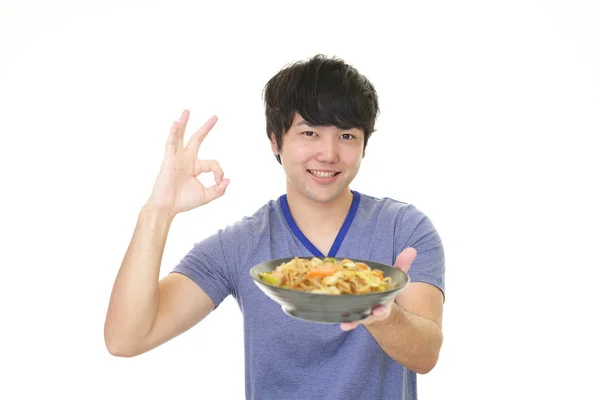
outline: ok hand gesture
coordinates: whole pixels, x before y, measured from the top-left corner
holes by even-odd
[[[198,160],[198,151],[202,142],[217,121],[217,117],[213,116],[193,134],[185,148],[183,142],[186,125],[190,115],[189,111],[184,110],[179,121],[174,122],[170,131],[166,146],[163,162],[147,205],[174,216],[179,213],[193,209],[208,203],[223,195],[230,179],[223,179],[223,171],[216,160]],[[216,185],[206,188],[197,178],[202,172],[213,172]]]

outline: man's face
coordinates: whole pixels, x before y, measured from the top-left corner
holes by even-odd
[[[347,191],[350,183],[357,175],[363,155],[364,131],[358,128],[343,130],[333,126],[311,126],[296,112],[291,126],[287,133],[282,136],[282,150],[278,150],[275,141],[271,141],[273,152],[280,155],[281,160],[288,182],[288,191],[292,190],[315,201],[326,202],[336,199]]]

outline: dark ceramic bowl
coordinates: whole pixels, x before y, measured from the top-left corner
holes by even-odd
[[[352,295],[344,294],[340,295],[318,294],[283,288],[268,284],[260,279],[259,273],[270,272],[283,263],[291,261],[294,257],[271,260],[264,262],[255,266],[250,270],[250,274],[255,284],[270,298],[279,304],[285,313],[295,318],[306,321],[332,324],[344,322],[351,322],[361,320],[369,316],[375,306],[384,304],[393,299],[409,284],[410,280],[408,275],[395,267],[371,261],[352,259],[353,261],[365,263],[372,269],[379,269],[383,271],[384,276],[388,276],[399,285],[393,289],[383,292]]]

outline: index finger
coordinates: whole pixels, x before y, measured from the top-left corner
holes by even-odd
[[[194,158],[197,157],[198,151],[200,146],[202,142],[206,136],[214,126],[218,119],[216,115],[213,115],[194,133],[186,147],[186,151],[188,151],[192,154]]]

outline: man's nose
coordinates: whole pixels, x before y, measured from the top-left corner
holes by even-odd
[[[339,156],[337,142],[334,138],[334,140],[323,140],[320,148],[318,160],[319,161],[330,163],[334,163],[338,162]]]

